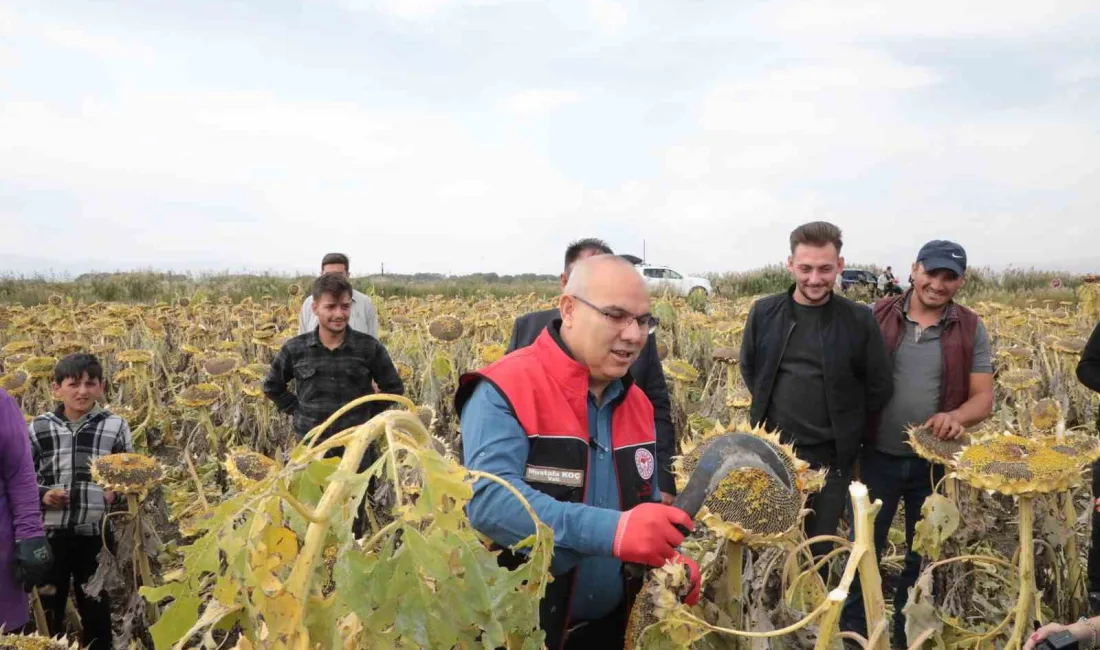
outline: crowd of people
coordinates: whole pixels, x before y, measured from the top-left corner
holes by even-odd
[[[539,607],[547,648],[623,647],[627,615],[641,582],[624,564],[658,567],[670,561],[684,564],[688,584],[680,596],[691,605],[701,597],[699,567],[678,548],[693,525],[692,517],[673,505],[676,489],[671,467],[677,444],[668,390],[656,346],[657,319],[641,275],[599,239],[582,239],[566,249],[558,308],[525,315],[516,320],[504,358],[461,377],[453,402],[461,422],[463,462],[468,468],[495,474],[515,487],[554,533],[553,579]],[[953,300],[966,280],[967,254],[959,243],[931,240],[916,252],[908,291],[890,292],[871,306],[849,300],[834,289],[844,266],[841,229],[825,221],[801,225],[790,234],[788,268],[794,280],[788,291],[756,301],[748,316],[739,357],[740,373],[752,396],[750,422],[778,432],[802,460],[827,472],[823,489],[810,498],[806,536],[835,535],[848,506],[848,484],[857,477],[882,504],[873,531],[880,555],[898,506],[904,504],[906,545],[911,548],[920,508],[944,470],[917,456],[906,443],[909,426],[926,425],[941,439],[953,439],[990,416],[993,408],[993,365],[989,335],[977,314]],[[94,356],[78,352],[58,361],[51,386],[59,405],[26,425],[15,400],[0,390],[0,625],[9,633],[29,624],[27,591],[39,586],[51,633],[63,633],[70,581],[82,624],[82,645],[98,650],[112,647],[108,594],[88,594],[83,587],[96,570],[103,541],[114,544],[103,519],[119,500],[92,481],[90,463],[102,455],[133,450],[128,423],[99,404],[104,388],[103,368]],[[278,350],[262,388],[300,438],[351,400],[375,392],[404,394],[403,382],[378,334],[378,316],[370,297],[351,288],[347,256],[327,254],[299,317],[299,334]],[[502,485],[480,479],[466,510],[472,525],[499,546],[503,565],[523,563],[523,551],[508,550],[535,531],[526,511]],[[894,594],[893,647],[907,647],[902,611],[923,559],[910,549]],[[1081,358],[1078,375],[1092,390],[1100,391],[1100,325]],[[841,629],[867,634],[858,580],[843,609]],[[387,406],[375,402],[345,412],[321,438],[368,420]],[[1085,620],[1067,628],[1081,641],[1091,640],[1098,625]],[[1092,590],[1100,593],[1100,556],[1088,562]],[[1053,626],[1039,630],[1029,644],[1060,628]],[[889,266],[879,284],[897,284]],[[829,542],[814,545],[815,556],[829,552]]]

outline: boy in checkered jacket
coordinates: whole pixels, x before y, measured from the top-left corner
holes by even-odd
[[[112,646],[110,605],[105,591],[96,598],[84,594],[83,585],[96,573],[102,542],[101,531],[106,510],[117,498],[116,494],[104,490],[92,481],[91,464],[94,459],[108,454],[133,451],[130,430],[125,420],[97,405],[104,389],[102,366],[92,354],[76,353],[62,358],[55,367],[52,389],[60,404],[55,410],[38,416],[30,423],[30,439],[47,535],[55,560],[48,582],[56,588],[55,594],[41,598],[48,613],[51,634],[59,634],[65,631],[65,611],[71,578],[76,590],[75,595],[83,629],[82,645],[94,650],[109,650]]]

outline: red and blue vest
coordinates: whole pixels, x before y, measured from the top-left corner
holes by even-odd
[[[458,414],[480,381],[488,381],[502,394],[527,436],[529,444],[525,479],[531,487],[560,501],[583,503],[587,485],[590,439],[588,425],[589,370],[567,352],[555,322],[546,328],[532,345],[515,351],[483,369],[462,375],[455,398],[455,407]],[[629,373],[621,379],[625,390],[613,401],[612,430],[613,464],[620,495],[620,509],[626,511],[641,503],[653,501],[656,478],[656,446],[653,408],[643,391],[634,385]],[[555,576],[540,603],[540,622],[547,635],[546,647],[555,650],[564,645],[575,575],[574,570],[562,576]],[[630,606],[640,587],[640,582],[625,579],[626,607]],[[501,555],[501,564],[514,567],[523,562],[523,557],[504,549]]]

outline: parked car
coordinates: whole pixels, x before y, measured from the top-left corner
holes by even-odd
[[[656,293],[668,291],[680,296],[687,296],[700,293],[710,296],[713,291],[711,284],[706,278],[685,275],[669,267],[651,265],[642,263],[634,266],[643,277],[651,292]]]
[[[853,286],[869,286],[873,288],[877,287],[877,277],[872,271],[859,269],[844,269],[841,274],[841,280],[842,290],[846,291]]]

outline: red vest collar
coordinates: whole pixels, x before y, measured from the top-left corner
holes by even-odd
[[[560,335],[561,319],[555,319],[543,330],[532,346],[549,376],[568,393],[586,400],[589,392],[590,376],[589,368],[575,359]],[[629,372],[621,378],[622,388],[616,401],[620,401],[625,397],[634,382]]]

